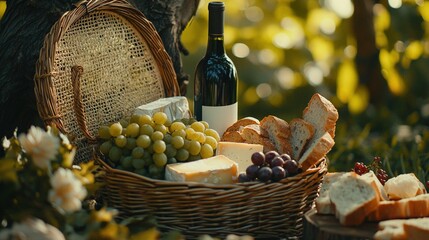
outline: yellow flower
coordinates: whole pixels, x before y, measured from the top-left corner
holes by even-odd
[[[35,218],[28,218],[23,221],[19,223],[14,224],[11,229],[4,230],[0,232],[0,240],[25,240],[29,239],[52,240],[65,240],[64,235],[56,228],[46,223],[39,219]]]
[[[62,168],[59,168],[54,174],[51,178],[50,183],[51,181],[52,188],[49,193],[48,197],[50,202],[57,208],[67,212],[72,212],[81,209],[82,203],[81,201],[85,198],[87,193],[86,189],[82,185],[82,184],[75,176],[71,170]]]
[[[27,135],[23,134],[19,134],[19,141],[24,151],[29,155],[36,166],[43,169],[46,169],[49,163],[49,161],[53,160],[58,152],[58,149],[60,144],[59,139],[52,135],[46,132],[42,128],[32,126],[29,131]]]

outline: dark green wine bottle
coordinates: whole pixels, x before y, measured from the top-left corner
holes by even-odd
[[[226,55],[224,45],[224,11],[225,7],[223,2],[210,2],[208,6],[209,14],[209,25],[207,50],[204,57],[198,64],[196,68],[194,80],[194,115],[198,121],[204,121],[208,122],[210,127],[222,135],[228,127],[237,121],[238,113],[237,93],[238,85],[238,78],[236,69],[230,58]]]

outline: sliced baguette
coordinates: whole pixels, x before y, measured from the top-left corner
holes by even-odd
[[[345,174],[347,173],[345,172],[329,172],[324,176],[323,180],[319,195],[316,199],[315,202],[316,209],[319,214],[333,214],[335,213],[331,206],[331,201],[329,197],[329,189],[333,183],[335,183],[339,178]]]
[[[260,123],[261,122],[257,119],[253,117],[246,117],[238,120],[232,125],[226,129],[225,133],[230,132],[239,131],[242,127],[247,126],[252,124],[256,124],[259,125]]]
[[[381,221],[378,225],[378,231],[375,233],[374,238],[376,240],[403,240],[407,239],[407,236],[404,230],[404,229],[403,225],[406,220],[398,219],[393,219],[395,220],[391,220]]]
[[[244,141],[244,140],[241,135],[239,131],[229,131],[224,133],[221,139],[221,141],[228,142],[236,142],[243,143]]]
[[[355,172],[349,172],[341,177],[334,183],[332,185],[329,191],[329,197],[335,210],[335,214],[341,224],[347,226],[354,226],[363,223],[367,215],[378,207],[380,199],[375,181],[369,181],[359,177]]]
[[[424,186],[414,174],[415,173],[409,173],[407,174],[401,174],[396,177],[391,178],[385,183],[384,187],[388,195],[391,200],[395,200],[407,198],[416,196],[422,194],[426,193],[426,190]]]
[[[279,154],[288,153],[290,156],[292,152],[292,148],[288,140],[290,137],[290,128],[288,123],[284,120],[279,118],[272,115],[268,115],[261,120],[260,125],[261,133],[263,137],[267,137],[274,145],[276,149]]]
[[[413,197],[399,200],[395,200],[385,201],[380,202],[379,207],[373,212],[368,215],[368,221],[379,221],[391,219],[401,219],[410,218],[425,217],[429,217],[429,194],[423,194]]]
[[[312,96],[312,97],[303,112],[303,119],[313,125],[315,129],[314,137],[313,138],[313,142],[315,141],[327,132],[334,138],[335,136],[336,122],[339,116],[337,110],[333,104],[328,100],[321,95],[317,93]]]
[[[302,170],[305,171],[312,166],[319,160],[326,156],[327,153],[331,150],[335,143],[334,140],[328,132],[325,132],[322,136],[314,140],[308,147],[298,162],[301,166]]]
[[[241,129],[240,133],[245,143],[258,144],[260,144],[264,146],[264,152],[266,152],[276,150],[276,148],[272,142],[267,138],[262,136],[261,132],[260,125],[255,124],[251,124],[246,126]]]
[[[292,150],[292,154],[291,155],[292,159],[299,159],[302,155],[304,149],[311,138],[313,137],[314,133],[314,129],[313,125],[304,120],[299,118],[295,118],[290,121],[289,124],[291,131],[289,141],[291,145]]]

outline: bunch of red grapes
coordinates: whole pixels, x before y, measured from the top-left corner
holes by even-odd
[[[356,173],[360,175],[362,175],[369,172],[371,170],[375,173],[379,181],[384,185],[385,183],[389,178],[389,177],[385,170],[381,168],[381,158],[379,157],[374,157],[374,158],[370,165],[368,165],[368,166],[361,162],[356,162],[353,171]]]
[[[291,159],[290,155],[286,154],[280,154],[275,151],[270,151],[265,153],[261,152],[256,152],[252,154],[251,159],[253,165],[251,165],[246,169],[246,173],[241,173],[238,178],[240,182],[246,182],[253,181],[257,180],[261,182],[275,181],[279,181],[287,177],[295,175],[301,172],[302,170],[298,165],[298,164],[295,160]]]

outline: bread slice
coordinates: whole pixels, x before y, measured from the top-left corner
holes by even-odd
[[[238,120],[232,125],[226,129],[225,133],[230,132],[238,131],[243,127],[248,125],[255,124],[259,125],[260,123],[261,122],[257,119],[253,117],[246,117]]]
[[[385,191],[384,187],[376,176],[374,172],[373,171],[369,171],[369,172],[362,175],[361,178],[366,179],[369,181],[374,181],[376,184],[378,192],[380,197],[380,201],[388,201],[389,199],[389,198],[386,191]]]
[[[338,112],[334,105],[328,100],[321,95],[317,93],[312,96],[312,97],[303,112],[303,119],[313,125],[315,129],[314,137],[313,138],[315,142],[327,131],[333,139],[335,136],[336,122],[339,116]]]
[[[313,125],[300,118],[295,118],[290,121],[289,124],[291,132],[289,139],[290,145],[291,143],[292,152],[291,156],[293,160],[294,159],[299,160],[302,155],[304,149],[311,138],[313,137],[314,133],[314,129]]]
[[[404,222],[406,222],[406,220],[398,219],[393,219],[395,220],[390,220],[382,221],[378,224],[378,228],[379,230],[375,233],[374,238],[376,240],[403,240],[407,239],[407,236],[404,230]]]
[[[319,195],[315,200],[315,203],[316,209],[319,214],[333,214],[335,213],[331,206],[331,201],[329,197],[329,189],[333,183],[335,183],[339,178],[345,174],[347,173],[345,172],[329,172],[324,176],[323,180]]]
[[[260,125],[256,124],[252,124],[247,126],[246,126],[241,129],[240,133],[245,143],[258,144],[260,144],[264,146],[264,152],[275,150],[276,152],[276,148],[272,142],[267,138],[262,136],[261,132]]]
[[[239,131],[229,131],[224,133],[221,139],[221,141],[228,142],[236,142],[243,143],[244,141],[244,140],[241,135]]]
[[[380,202],[379,207],[373,212],[368,215],[368,221],[379,221],[391,219],[401,219],[410,218],[425,217],[429,217],[429,194],[423,194],[413,197],[399,200],[395,200],[385,201]]]
[[[279,118],[272,115],[268,115],[261,120],[260,125],[261,133],[263,137],[269,138],[276,148],[277,152],[281,154],[286,153],[291,155],[292,151],[292,148],[288,140],[290,137],[290,128],[288,123],[284,120]]]
[[[429,218],[420,218],[416,219],[410,219],[404,222],[403,225],[404,231],[408,239],[417,240],[425,240],[429,239]]]
[[[390,179],[385,183],[384,187],[388,195],[391,200],[395,200],[407,198],[416,196],[420,194],[426,193],[426,190],[424,186],[412,172],[408,174],[401,174],[396,177]]]
[[[304,171],[311,167],[312,166],[319,160],[326,156],[327,153],[331,150],[335,143],[334,140],[328,132],[325,132],[322,136],[318,138],[308,146],[301,158],[300,158],[298,162],[301,166],[302,170]]]
[[[329,191],[329,197],[334,208],[336,217],[337,217],[342,225],[349,226],[359,225],[359,224],[363,223],[367,215],[378,207],[380,199],[377,188],[376,183],[359,177],[355,172],[349,172],[341,177],[334,183],[332,185]]]

